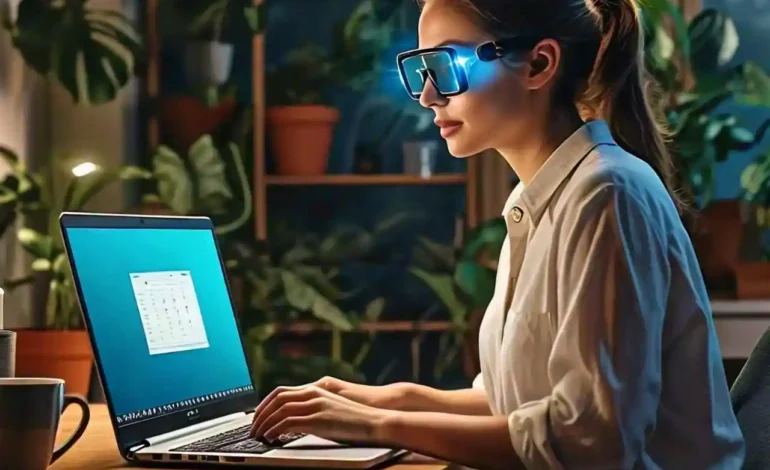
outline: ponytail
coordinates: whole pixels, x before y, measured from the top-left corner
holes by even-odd
[[[584,91],[577,99],[581,108],[588,109],[593,116],[607,121],[613,137],[624,150],[646,161],[654,169],[665,185],[678,208],[683,211],[685,205],[676,189],[674,164],[666,143],[668,135],[658,107],[649,92],[653,84],[647,80],[644,62],[643,35],[638,8],[633,0],[587,0],[589,8],[593,9],[599,18],[602,37],[593,67]]]

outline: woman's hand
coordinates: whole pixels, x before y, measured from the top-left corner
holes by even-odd
[[[358,403],[378,408],[396,410],[405,408],[405,399],[409,384],[400,383],[380,386],[373,386],[353,383],[332,377],[325,377],[311,384],[322,389],[351,400]]]
[[[252,437],[261,438],[270,443],[280,435],[287,432],[312,434],[319,437],[341,442],[376,443],[380,437],[378,431],[389,411],[361,404],[314,385],[298,387],[279,387],[268,395],[256,409],[250,433]]]

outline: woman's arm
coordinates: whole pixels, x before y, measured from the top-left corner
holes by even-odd
[[[299,389],[280,389],[266,398],[256,409],[250,436],[271,442],[285,432],[306,433],[336,441],[405,449],[480,469],[502,469],[515,470],[524,468],[514,449],[506,416],[472,416],[446,413],[401,411],[377,408],[361,404],[315,386],[310,386]]]
[[[383,445],[396,448],[405,448],[418,453],[474,468],[485,469],[525,470],[524,466],[514,449],[511,440],[507,416],[468,416],[440,413],[408,412],[391,412],[385,415],[376,429],[379,434],[374,440]]]
[[[402,402],[398,410],[403,411],[414,411],[444,413],[451,413],[461,415],[491,416],[491,413],[484,390],[473,388],[445,391],[418,384],[409,383],[401,385],[404,387]]]
[[[326,377],[310,385],[315,386],[355,402],[383,409],[406,411],[444,412],[466,415],[491,415],[484,389],[475,388],[449,391],[444,391],[421,385],[410,383],[397,383],[380,386],[373,386],[348,382],[332,377]]]

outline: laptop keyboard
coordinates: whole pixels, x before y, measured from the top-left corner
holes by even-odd
[[[287,433],[279,436],[276,442],[268,444],[248,436],[251,424],[240,427],[170,450],[174,452],[202,452],[233,453],[248,453],[261,454],[274,449],[279,448],[306,435],[304,434]]]

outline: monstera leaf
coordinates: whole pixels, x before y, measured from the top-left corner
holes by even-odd
[[[153,161],[153,168],[158,184],[158,192],[162,201],[175,212],[182,215],[196,212],[218,214],[223,212],[225,204],[234,197],[226,178],[225,164],[211,137],[206,134],[191,146],[186,163],[174,150],[164,146],[159,147]]]
[[[127,166],[114,170],[104,170],[96,171],[88,175],[72,179],[68,185],[65,194],[62,210],[78,211],[82,210],[87,203],[97,194],[103,189],[110,184],[117,181],[148,180],[152,178],[152,173],[146,169],[134,166]]]
[[[86,8],[86,0],[57,1],[43,0],[21,0],[15,22],[6,17],[3,24],[11,32],[12,42],[24,58],[26,63],[41,75],[53,78],[63,86],[77,104],[96,105],[111,101],[136,73],[142,49],[139,35],[124,15],[114,11],[92,9]]]
[[[739,44],[739,39],[734,22],[730,17],[714,9],[706,9],[696,16],[689,25],[689,31],[691,51],[691,64],[697,76],[712,73],[726,66],[734,56]]]
[[[287,301],[294,307],[302,311],[309,311],[316,317],[343,331],[350,331],[353,327],[349,320],[341,310],[312,286],[306,282],[300,277],[289,271],[283,270],[281,273],[281,279],[283,283]]]
[[[224,212],[224,205],[233,198],[233,193],[226,179],[226,165],[219,151],[210,136],[206,135],[202,137],[191,146],[188,157],[196,181],[197,197],[201,210],[206,213],[218,214]]]
[[[737,99],[740,103],[757,106],[770,107],[770,77],[758,64],[749,61],[742,66],[743,90],[737,95]]]
[[[153,160],[153,171],[156,177],[159,196],[164,203],[177,214],[186,215],[193,211],[194,205],[193,183],[181,157],[168,147],[160,145]]]

